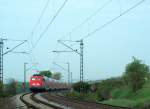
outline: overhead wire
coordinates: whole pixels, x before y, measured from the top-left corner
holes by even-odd
[[[106,2],[99,8],[95,11],[82,22],[71,30],[68,34],[67,32],[67,36],[69,33],[69,35],[77,29],[79,28],[90,20],[103,10],[106,6],[110,4],[113,0],[109,0]],[[64,38],[66,35],[61,38],[60,39]]]
[[[31,32],[31,43],[33,47],[33,41],[32,40],[34,33],[35,30],[40,23],[43,16],[49,4],[50,0],[47,0],[47,1],[43,9],[42,10],[40,15],[38,19],[33,28]]]
[[[28,47],[28,49],[30,53],[30,59],[32,63],[35,63],[35,57],[33,53],[31,53],[33,46],[33,40],[32,40],[34,33],[35,30],[40,23],[43,16],[49,4],[50,0],[47,0],[45,5],[41,12],[41,13],[33,28],[31,32],[30,40],[32,41],[29,41],[29,37],[27,38],[28,42],[27,41]],[[32,43],[30,43],[30,42],[31,42]],[[30,45],[31,44],[31,47]]]
[[[3,55],[5,55],[14,50],[20,46],[27,42],[27,40],[22,41],[20,44],[19,44],[15,46],[9,50],[2,54]]]
[[[28,47],[28,52],[29,52],[31,53],[28,54],[30,62],[31,69],[29,70],[33,70],[33,66],[35,68],[33,64],[36,63],[37,63],[37,61],[33,52],[31,52],[29,51],[31,51],[31,47],[29,41],[27,41]]]
[[[89,16],[84,19],[86,20],[84,20],[78,25],[74,27],[71,31],[61,38],[60,39],[64,38],[67,34],[68,35],[71,37],[72,32],[73,32],[79,28],[83,25],[85,24],[98,14],[107,6],[114,0],[109,0],[107,1],[100,7],[90,15]],[[73,43],[75,44],[69,45],[72,47],[78,43]],[[70,39],[71,39],[71,38],[70,37]]]
[[[89,33],[80,39],[85,39],[91,36],[95,33],[101,30],[102,29],[115,21],[129,12],[141,4],[145,1],[147,0],[139,0],[141,1],[137,3],[131,7],[126,10],[122,12],[121,11],[123,10],[120,10],[120,15],[117,16],[105,23],[104,24],[93,31]],[[75,27],[71,32],[75,30],[74,29],[81,27],[80,26],[81,25],[82,25],[87,22],[90,18],[89,16],[87,19],[80,24],[79,25],[79,26]],[[68,33],[70,34],[70,32]]]
[[[91,36],[95,33],[99,31],[105,27],[112,23],[118,19],[132,10],[143,3],[144,2],[147,0],[140,0],[140,1],[125,11],[121,13],[119,13],[121,14],[117,16],[112,19],[104,24],[93,31],[89,33],[80,39],[85,39]]]
[[[39,23],[40,23],[43,16],[49,4],[49,1],[51,0],[47,0],[47,1],[42,11],[41,12],[40,16],[37,21],[33,28],[31,33],[35,32],[34,31],[37,27]]]
[[[137,3],[125,11],[121,13],[119,13],[121,14],[107,22],[93,31],[89,33],[83,37],[82,36],[81,40],[84,39],[85,39],[91,36],[95,33],[99,31],[110,24],[117,20],[119,18],[126,14],[141,4],[145,1],[147,0],[141,0],[141,1]],[[75,44],[76,46],[76,43],[70,46],[73,47]]]
[[[26,41],[24,40],[20,40],[10,39],[6,39],[6,41],[11,41],[15,42],[13,41],[19,42]]]
[[[57,11],[55,14],[46,27],[40,35],[38,39],[32,49],[32,50],[35,49],[35,48],[38,44],[41,39],[45,34],[54,21],[63,8],[67,2],[69,0],[65,0],[63,4],[61,6]]]

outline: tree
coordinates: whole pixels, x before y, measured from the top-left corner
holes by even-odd
[[[149,73],[149,66],[143,63],[142,62],[142,61],[137,59],[133,57],[133,61],[131,63],[127,64],[125,71],[125,74],[124,75],[128,81],[129,86],[131,87],[133,92],[136,92],[137,90],[142,88],[145,82],[146,75]]]
[[[17,85],[15,79],[11,78],[9,78],[8,83],[5,88],[5,92],[9,94],[16,94],[17,92]]]
[[[57,73],[53,73],[52,76],[53,79],[60,80],[62,76],[60,72],[55,72]]]
[[[40,73],[38,74],[51,78],[52,76],[52,75],[51,71],[40,71]]]
[[[89,92],[91,87],[89,83],[85,82],[78,82],[74,84],[73,85],[73,89],[78,92],[88,93]],[[82,89],[81,90],[81,88],[82,88]]]

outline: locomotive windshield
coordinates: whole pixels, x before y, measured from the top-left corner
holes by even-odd
[[[34,81],[35,80],[44,80],[41,78],[37,77],[33,77],[30,79]]]

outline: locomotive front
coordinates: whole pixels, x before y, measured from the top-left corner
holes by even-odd
[[[45,87],[45,78],[43,76],[39,75],[33,75],[30,79],[30,84],[29,82],[30,88],[30,90],[33,91],[45,91],[46,90]]]

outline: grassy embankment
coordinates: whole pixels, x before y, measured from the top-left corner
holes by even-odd
[[[146,105],[150,105],[150,81],[147,81],[143,87],[143,88],[139,90],[135,93],[132,92],[129,87],[125,86],[123,86],[120,88],[115,88],[112,90],[111,91],[111,98],[108,100],[106,100],[102,101],[102,100],[98,94],[99,93],[95,93],[81,94],[76,92],[68,93],[67,96],[82,100],[86,100],[91,101],[100,102],[106,104],[115,105],[115,106],[132,107],[136,108],[145,107]]]
[[[128,87],[124,87],[116,89],[115,89],[111,91],[112,99],[106,100],[101,102],[104,103],[114,105],[120,106],[133,107],[143,107],[147,105],[150,105],[150,81],[147,81],[143,87],[143,88],[139,90],[135,93],[132,92]]]

